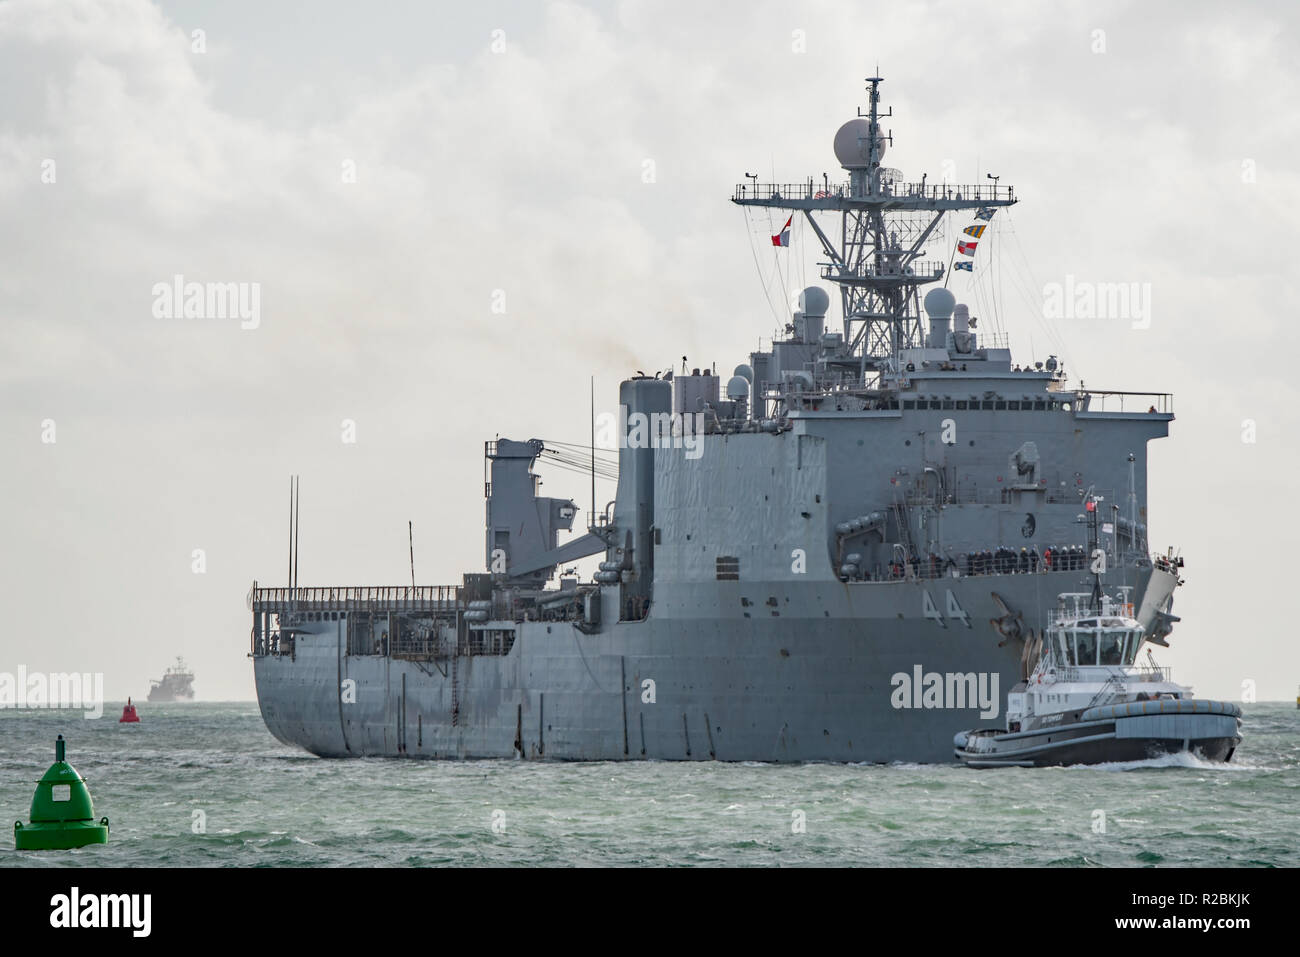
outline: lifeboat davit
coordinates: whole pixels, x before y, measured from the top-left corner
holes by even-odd
[[[124,707],[119,723],[138,723],[140,720],[137,711],[130,698],[128,698],[128,702]]]

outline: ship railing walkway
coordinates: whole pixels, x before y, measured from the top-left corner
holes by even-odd
[[[820,274],[823,279],[853,285],[877,284],[882,281],[895,281],[901,284],[912,283],[918,280],[930,280],[942,278],[945,271],[945,264],[941,261],[914,261],[901,269],[888,266],[877,268],[870,266],[846,267],[835,264],[824,265]]]
[[[985,202],[1003,205],[1015,202],[1014,186],[971,184],[962,185],[947,183],[934,184],[915,182],[907,183],[895,181],[885,174],[879,194],[854,196],[850,184],[842,181],[835,183],[810,179],[800,183],[741,183],[736,185],[732,198],[737,203],[765,203],[825,201],[850,200],[871,200],[904,199],[927,200],[935,203],[954,202]]]
[[[1017,485],[1009,481],[1000,486],[989,483],[981,487],[973,484],[959,484],[941,493],[935,491],[932,483],[927,487],[923,479],[917,479],[913,487],[904,489],[905,504],[912,507],[946,505],[986,505],[1011,504],[1015,495],[1042,495],[1044,504],[1061,504],[1079,506],[1082,500],[1082,488],[1078,486],[1063,486],[1047,484],[1045,479],[1033,487]],[[1096,493],[1111,502],[1115,501],[1112,491],[1108,489],[1097,489]]]
[[[1159,414],[1174,414],[1173,393],[1138,392],[1088,389],[1080,387],[1076,391],[1081,411],[1096,412],[1117,412]]]
[[[958,578],[1017,576],[1065,573],[1079,573],[1090,575],[1090,559],[1076,551],[1072,562],[1055,556],[1049,564],[1040,553],[1037,565],[1032,562],[1023,570],[1020,565],[1020,554],[1018,550],[1000,560],[994,550],[981,549],[990,553],[978,570],[971,571],[968,564],[968,553],[962,552],[927,553],[901,562],[896,555],[904,548],[903,543],[896,543],[895,558],[889,563],[874,566],[866,578],[855,578],[850,580],[880,583]],[[1138,567],[1142,568],[1153,567],[1160,571],[1175,573],[1178,569],[1163,555],[1149,555],[1143,552],[1121,549],[1108,551],[1108,567],[1113,571],[1123,568]]]
[[[289,587],[255,588],[252,599],[252,611],[279,614],[295,612],[372,612],[376,611],[453,612],[464,608],[460,586],[405,586]]]
[[[1167,667],[1146,665],[1124,666],[1110,676],[1102,691],[1123,691],[1126,682],[1154,683],[1155,682],[1171,682],[1171,669]],[[1092,682],[1097,680],[1096,666],[1088,667],[1063,666],[1056,668],[1056,679],[1062,682]]]

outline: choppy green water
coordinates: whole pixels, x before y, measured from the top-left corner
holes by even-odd
[[[53,739],[60,732],[68,739],[68,759],[89,782],[97,815],[111,818],[110,844],[76,851],[18,854],[11,833],[0,839],[0,866],[122,865],[829,865],[1300,866],[1300,711],[1290,704],[1247,705],[1242,745],[1231,765],[1209,765],[1188,757],[1092,768],[974,771],[954,766],[732,765],[713,763],[632,763],[434,762],[395,760],[323,760],[281,745],[268,734],[254,704],[141,705],[142,724],[119,725],[120,702],[96,722],[71,711],[0,711],[0,806],[10,822],[27,818],[34,783],[53,760]]]

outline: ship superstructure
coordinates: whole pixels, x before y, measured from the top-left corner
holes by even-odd
[[[1168,433],[1173,398],[1165,394],[1101,392],[1071,386],[1056,361],[1014,367],[1007,343],[990,337],[943,283],[948,268],[926,250],[946,214],[967,210],[986,216],[1017,201],[1011,186],[909,183],[880,163],[892,136],[881,127],[878,78],[870,78],[868,111],[841,127],[834,142],[847,182],[736,186],[733,203],[801,214],[824,246],[823,279],[840,287],[842,330],[826,330],[831,297],[819,286],[807,287],[782,337],[743,358],[725,384],[712,368],[629,378],[619,385],[617,493],[607,509],[589,514],[585,533],[561,541],[581,512],[573,500],[540,497],[534,466],[549,448],[542,440],[487,442],[485,570],[451,586],[253,588],[252,654],[263,717],[276,737],[322,755],[512,756],[582,759],[951,761],[953,734],[994,705],[962,690],[984,687],[996,701],[1019,679],[1024,641],[1059,593],[1076,591],[1100,562],[1107,584],[1133,589],[1135,619],[1156,642],[1170,634],[1177,565],[1152,562],[1146,537],[1146,444]],[[1077,518],[1087,495],[1108,510],[1104,541],[1086,555]],[[555,574],[574,559],[603,555],[592,581]],[[937,693],[897,694],[912,679]]]

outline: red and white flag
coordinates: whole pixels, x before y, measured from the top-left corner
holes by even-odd
[[[791,214],[786,223],[779,234],[771,237],[773,246],[780,247],[788,247],[790,243],[790,230],[793,214]]]
[[[969,256],[973,256],[977,245],[977,243],[975,242],[958,241],[957,251],[961,254]]]

